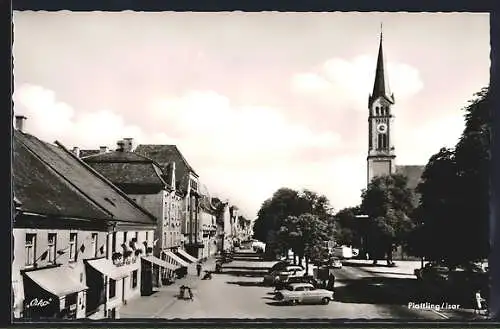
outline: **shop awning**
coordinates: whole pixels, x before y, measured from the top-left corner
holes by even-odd
[[[175,255],[172,251],[165,251],[166,255],[172,259],[173,261],[177,263],[179,267],[188,267],[189,265],[186,261],[182,260],[179,256]]]
[[[169,263],[154,256],[144,256],[141,258],[151,263],[167,269],[174,270],[174,271],[178,268],[172,264]]]
[[[187,259],[192,263],[194,262],[198,262],[198,259],[194,257],[188,253],[184,250],[183,249],[179,249],[175,252],[178,253],[183,257]]]
[[[88,264],[101,273],[106,276],[114,280],[119,280],[130,275],[130,271],[129,271],[127,266],[118,266],[114,265],[111,261],[105,258],[99,258],[101,259],[88,260]]]
[[[24,274],[28,277],[43,289],[59,297],[78,292],[88,289],[88,287],[82,283],[75,277],[76,273],[71,269],[64,266],[57,267],[26,272]]]

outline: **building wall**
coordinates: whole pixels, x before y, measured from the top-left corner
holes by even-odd
[[[209,212],[203,209],[202,208],[200,215],[200,220],[202,228],[202,240],[204,247],[201,254],[201,258],[208,258],[213,256],[216,252],[217,247],[215,242],[216,240],[215,230],[214,229],[216,225],[216,218],[215,214]]]
[[[39,259],[44,252],[48,249],[48,234],[56,233],[56,250],[67,251],[61,255],[55,254],[55,262],[58,264],[70,264],[74,274],[73,278],[80,282],[86,282],[86,275],[83,260],[99,257],[104,257],[106,254],[106,232],[65,230],[31,229],[26,229],[14,228],[13,231],[14,240],[13,247],[14,260],[12,264],[12,284],[15,290],[15,294],[14,317],[19,318],[23,309],[24,291],[23,279],[21,273],[22,270],[35,268],[35,266],[26,266],[26,234],[35,234],[36,238],[34,248],[35,259],[38,259],[36,268],[42,269],[55,263],[49,260],[48,255],[45,260]],[[76,261],[70,261],[69,257],[70,255],[68,248],[70,239],[70,233],[76,233],[77,237],[74,251],[78,251],[78,256]],[[77,317],[85,317],[85,308],[78,307]],[[85,306],[85,294],[79,296],[79,304]],[[96,247],[93,249],[92,240],[92,233],[97,235]],[[85,247],[84,252],[79,251],[82,243]],[[104,251],[101,253],[101,246]]]
[[[141,262],[139,258],[135,263],[121,265],[126,266],[130,276],[116,282],[116,290],[115,297],[109,300],[109,279],[106,286],[107,288],[106,294],[107,305],[107,311],[111,312],[112,308],[116,310],[116,315],[119,319],[119,314],[121,306],[125,304],[130,300],[139,297],[141,293]],[[143,255],[146,255],[146,248],[143,242],[147,242],[147,247],[152,247],[154,242],[155,230],[151,229],[142,229],[134,230],[126,230],[114,232],[110,232],[110,236],[108,240],[108,247],[110,251],[108,257],[112,262],[112,258],[113,251],[122,253],[124,249],[120,246],[124,244],[128,247],[131,240],[137,237],[137,241],[136,248],[143,250]],[[135,288],[132,287],[132,273],[137,270],[137,284]],[[112,235],[116,233],[116,244],[113,248],[113,240]]]
[[[157,239],[158,240],[154,247],[154,255],[159,257],[161,250],[165,248],[168,243],[168,239],[164,239],[168,236],[168,224],[168,213],[169,203],[168,192],[162,190],[156,194],[131,194],[129,195],[134,201],[152,214],[158,219],[157,224],[157,228],[154,235],[153,241]]]

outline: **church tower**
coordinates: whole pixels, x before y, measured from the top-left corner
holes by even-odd
[[[383,52],[383,35],[381,30],[379,48],[373,92],[369,97],[368,106],[369,111],[368,118],[368,139],[367,174],[368,185],[374,177],[394,174],[396,169],[395,162],[395,150],[392,142],[393,126],[393,120],[392,107],[395,103],[394,96],[390,91],[389,87],[385,60]]]

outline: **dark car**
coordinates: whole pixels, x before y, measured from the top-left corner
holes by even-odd
[[[271,272],[280,271],[284,269],[291,264],[289,261],[279,261],[270,268],[268,272],[271,273]]]
[[[423,268],[414,270],[417,279],[427,282],[440,283],[446,282],[449,278],[450,268],[446,265],[439,263],[431,262],[426,264]]]
[[[318,288],[318,283],[314,278],[313,276],[308,275],[306,276],[302,276],[290,277],[287,282],[281,282],[277,283],[275,287],[275,291],[277,291],[285,289],[288,285],[296,283],[307,283],[311,284],[315,287]]]

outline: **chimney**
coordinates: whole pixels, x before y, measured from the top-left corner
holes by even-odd
[[[117,151],[119,151],[123,152],[124,150],[124,146],[125,144],[123,140],[119,140],[117,143]]]
[[[15,118],[15,127],[18,131],[23,132],[24,132],[24,122],[28,118],[22,115],[16,115]]]
[[[74,147],[72,151],[72,152],[76,157],[80,157],[80,151],[79,147]]]
[[[131,152],[133,148],[133,138],[125,138],[123,139],[124,143],[124,151],[129,152]]]
[[[171,186],[173,190],[176,190],[176,178],[175,174],[176,170],[176,164],[175,162],[171,162],[170,171],[171,169]]]
[[[100,152],[101,154],[104,153],[108,152],[108,147],[106,146],[100,146]]]

